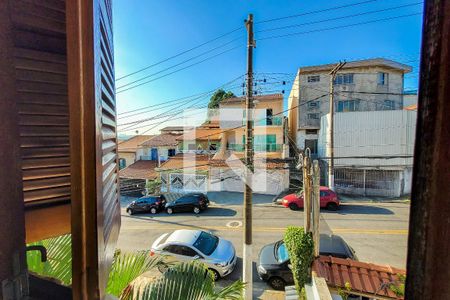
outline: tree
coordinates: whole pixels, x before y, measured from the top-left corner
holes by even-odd
[[[221,101],[222,101],[225,99],[236,97],[231,91],[225,92],[225,90],[221,89],[219,89],[212,95],[209,102],[208,107],[210,109],[218,108]]]
[[[116,250],[108,281],[106,292],[124,300],[154,300],[163,299],[180,300],[184,299],[203,300],[234,300],[241,299],[244,283],[239,280],[234,282],[230,285],[221,289],[216,288],[212,274],[202,262],[184,262],[177,264],[169,264],[160,256],[151,256],[149,251],[138,251],[126,253]],[[41,253],[37,251],[27,252],[27,264],[30,271],[47,277],[51,277],[59,280],[61,284],[68,285],[72,284],[72,275],[71,234],[56,237],[30,244],[44,246],[47,251],[47,261],[41,262]],[[159,276],[150,277],[141,275],[160,267],[164,266],[165,272]]]
[[[160,193],[161,189],[161,184],[162,184],[161,180],[157,178],[158,179],[150,180],[146,183],[147,195],[158,194]]]

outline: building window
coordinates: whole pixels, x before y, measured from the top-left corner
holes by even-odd
[[[307,77],[307,82],[309,83],[320,82],[320,75],[312,75]]]
[[[388,73],[379,72],[378,75],[378,85],[386,85],[388,81]]]
[[[346,74],[337,74],[335,80],[334,79],[334,84],[338,85],[343,84],[352,84],[354,83],[353,79],[354,75],[353,73],[350,73]]]
[[[123,158],[119,158],[119,169],[122,169],[126,167],[126,160]]]
[[[383,109],[386,110],[394,110],[395,108],[395,102],[392,100],[384,100],[384,102]]]
[[[255,135],[254,138],[254,150],[258,152],[274,152],[279,151],[278,147],[276,143],[276,135],[274,134],[269,134],[267,135]]]
[[[316,129],[306,129],[306,132],[304,132],[308,135],[314,135],[318,133],[318,130]]]
[[[360,101],[358,100],[344,100],[342,101],[338,101],[336,106],[336,112],[346,112],[359,111],[359,105]]]
[[[319,101],[311,101],[310,103],[309,101],[307,105],[309,109],[315,109],[319,107]]]
[[[175,156],[176,152],[176,150],[174,149],[168,149],[168,155],[169,157],[174,156]]]
[[[312,155],[313,154],[317,154],[317,150],[318,140],[316,139],[306,139],[305,142],[305,149],[308,148],[310,149]]]
[[[273,125],[273,110],[271,108],[267,108],[269,109],[266,109],[266,125]]]
[[[214,151],[218,150],[217,149],[217,145],[215,144],[210,144],[209,146],[209,150]]]
[[[319,119],[319,114],[317,113],[310,113],[307,115],[308,119]]]

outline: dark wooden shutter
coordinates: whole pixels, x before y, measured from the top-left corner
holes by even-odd
[[[118,167],[114,65],[112,30],[112,14],[110,0],[74,0],[67,2],[68,65],[70,118],[72,189],[72,228],[73,250],[73,299],[96,299],[105,297],[105,289],[119,231],[120,223],[120,208],[118,194]]]
[[[8,0],[4,3],[8,10],[7,18],[11,25],[9,29],[12,41],[11,62],[14,69],[15,97],[17,112],[14,112],[19,130],[20,156],[23,184],[23,199],[26,210],[26,240],[30,242],[70,232],[70,178],[69,123],[67,89],[66,32],[65,0]]]
[[[99,0],[95,3],[98,11],[94,13],[96,21],[94,41],[98,41],[95,51],[95,63],[97,70],[96,80],[95,87],[96,85],[97,128],[99,129],[97,145],[97,155],[102,164],[102,168],[97,169],[97,175],[99,190],[97,213],[99,234],[99,252],[104,256],[99,258],[101,263],[105,264],[100,271],[104,273],[101,284],[106,287],[108,277],[109,267],[112,261],[120,226],[120,217],[118,163],[116,117],[114,62],[112,24],[112,12],[110,0]]]
[[[65,7],[63,1],[31,1],[17,0],[10,2],[12,27],[14,40],[14,59],[16,74],[16,83],[20,137],[23,179],[24,200],[27,206],[51,202],[70,201],[69,137],[67,87],[66,44],[65,19]]]

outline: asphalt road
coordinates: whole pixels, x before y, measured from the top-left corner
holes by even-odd
[[[333,212],[322,210],[320,228],[321,233],[333,233],[342,236],[354,249],[358,257],[362,261],[405,268],[406,264],[407,234],[408,226],[409,204],[403,203],[344,203],[339,211]],[[239,259],[236,269],[225,279],[219,281],[219,285],[240,278],[242,271],[242,235],[242,209],[240,205],[219,205],[215,204],[201,214],[185,213],[169,215],[165,213],[160,213],[155,215],[145,214],[129,216],[122,207],[122,223],[118,246],[123,251],[148,250],[155,239],[163,233],[179,229],[200,229],[210,231],[232,242],[236,248]],[[303,211],[292,211],[284,207],[261,203],[254,205],[253,214],[253,263],[257,261],[258,252],[264,245],[278,240],[282,238],[285,228],[290,225],[303,226]],[[256,268],[254,268],[254,298],[271,299],[282,297],[282,293],[271,291],[256,275]]]

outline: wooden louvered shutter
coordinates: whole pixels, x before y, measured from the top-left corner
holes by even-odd
[[[118,182],[118,161],[116,131],[116,113],[112,31],[111,4],[109,0],[72,0],[66,2],[67,11],[68,68],[71,150],[73,269],[73,299],[96,299],[105,297],[105,289],[119,231],[120,223],[120,212]]]

